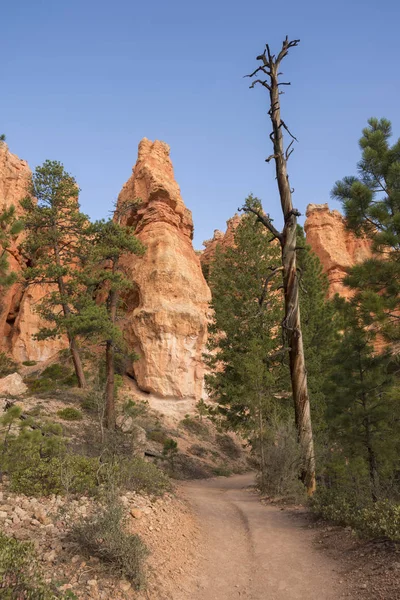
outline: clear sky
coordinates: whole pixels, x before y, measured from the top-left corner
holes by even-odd
[[[245,74],[253,70],[266,42],[278,50],[285,35],[302,40],[284,62],[285,79],[292,81],[282,97],[284,119],[299,140],[289,166],[291,184],[295,188],[294,205],[304,213],[307,203],[330,202],[329,193],[336,180],[354,172],[359,155],[357,142],[369,116],[388,117],[392,122],[395,135],[400,136],[400,2],[396,0],[246,0],[146,0],[67,0],[23,0],[2,3],[0,11],[2,56],[0,62],[0,133],[5,132],[10,150],[28,161],[32,169],[47,158],[61,161],[80,183],[82,209],[95,219],[107,216],[136,159],[138,143],[142,137],[165,140],[169,145],[177,179],[186,205],[193,211],[196,249],[218,228],[222,229],[250,191],[262,199],[266,210],[279,221],[279,204],[272,166],[263,161],[270,153],[266,89],[249,90]]]

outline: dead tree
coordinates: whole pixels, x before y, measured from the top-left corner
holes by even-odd
[[[256,70],[246,77],[254,78],[249,88],[254,88],[257,84],[262,86],[269,92],[270,104],[268,113],[272,124],[271,140],[273,145],[273,152],[265,162],[275,161],[276,175],[284,220],[283,230],[279,231],[275,228],[269,215],[254,207],[244,206],[242,210],[256,214],[259,220],[280,243],[282,259],[285,314],[282,324],[284,337],[289,351],[289,363],[296,424],[303,461],[300,476],[307,489],[308,494],[312,495],[315,490],[315,460],[306,369],[304,354],[299,303],[299,283],[296,262],[296,241],[297,217],[301,215],[292,205],[292,192],[287,171],[287,162],[293,150],[292,145],[296,140],[281,117],[280,98],[280,86],[291,84],[279,81],[281,62],[287,55],[290,48],[297,46],[300,40],[288,41],[287,36],[277,57],[271,53],[268,43],[263,53],[256,58],[262,63]],[[292,139],[285,150],[283,130]]]

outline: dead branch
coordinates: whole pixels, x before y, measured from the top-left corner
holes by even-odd
[[[287,132],[293,139],[294,140],[298,142],[297,138],[292,134],[287,126],[283,120],[281,118],[281,124]]]
[[[258,80],[253,81],[253,82],[249,87],[250,89],[254,88],[255,84],[259,83],[260,84],[262,85],[270,91],[271,89],[270,85],[268,85],[266,80],[264,81],[258,79]]]
[[[269,267],[272,272],[272,273],[266,277],[264,283],[262,292],[260,297],[258,301],[259,306],[262,307],[266,297],[269,282],[274,278],[276,274],[283,271],[283,266],[279,266],[281,267]]]
[[[241,212],[251,213],[257,216],[257,220],[263,224],[273,235],[277,239],[280,241],[282,240],[282,234],[276,229],[272,223],[272,219],[266,214],[252,208],[243,206],[244,207],[238,208],[238,211]]]

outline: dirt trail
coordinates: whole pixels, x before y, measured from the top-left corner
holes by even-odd
[[[344,592],[339,582],[340,575],[335,571],[336,565],[314,547],[313,534],[302,521],[275,507],[262,505],[256,495],[246,489],[253,481],[253,475],[241,475],[230,478],[191,482],[184,485],[185,493],[197,513],[204,536],[204,545],[197,576],[193,579],[191,592],[178,600],[232,600],[236,598],[248,600],[337,600],[343,597]]]

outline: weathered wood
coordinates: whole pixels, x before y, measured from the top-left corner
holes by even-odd
[[[282,60],[287,54],[289,49],[298,45],[299,40],[289,41],[287,36],[277,57],[272,55],[267,44],[263,54],[257,57],[263,64],[248,77],[253,76],[260,70],[267,74],[269,81],[254,80],[251,87],[260,82],[267,89],[270,97],[270,107],[269,114],[272,125],[272,131],[270,138],[273,144],[273,153],[266,161],[274,160],[277,180],[284,220],[283,232],[277,232],[268,215],[253,210],[262,224],[280,241],[282,257],[285,316],[282,324],[285,341],[289,349],[289,363],[296,424],[303,461],[301,478],[307,489],[309,495],[313,494],[316,488],[315,475],[315,459],[306,368],[304,354],[299,301],[299,284],[296,263],[296,248],[297,218],[300,214],[293,206],[291,189],[287,169],[287,162],[293,149],[289,151],[295,139],[281,117],[279,82],[279,67]],[[293,139],[288,148],[284,150],[283,128]]]

